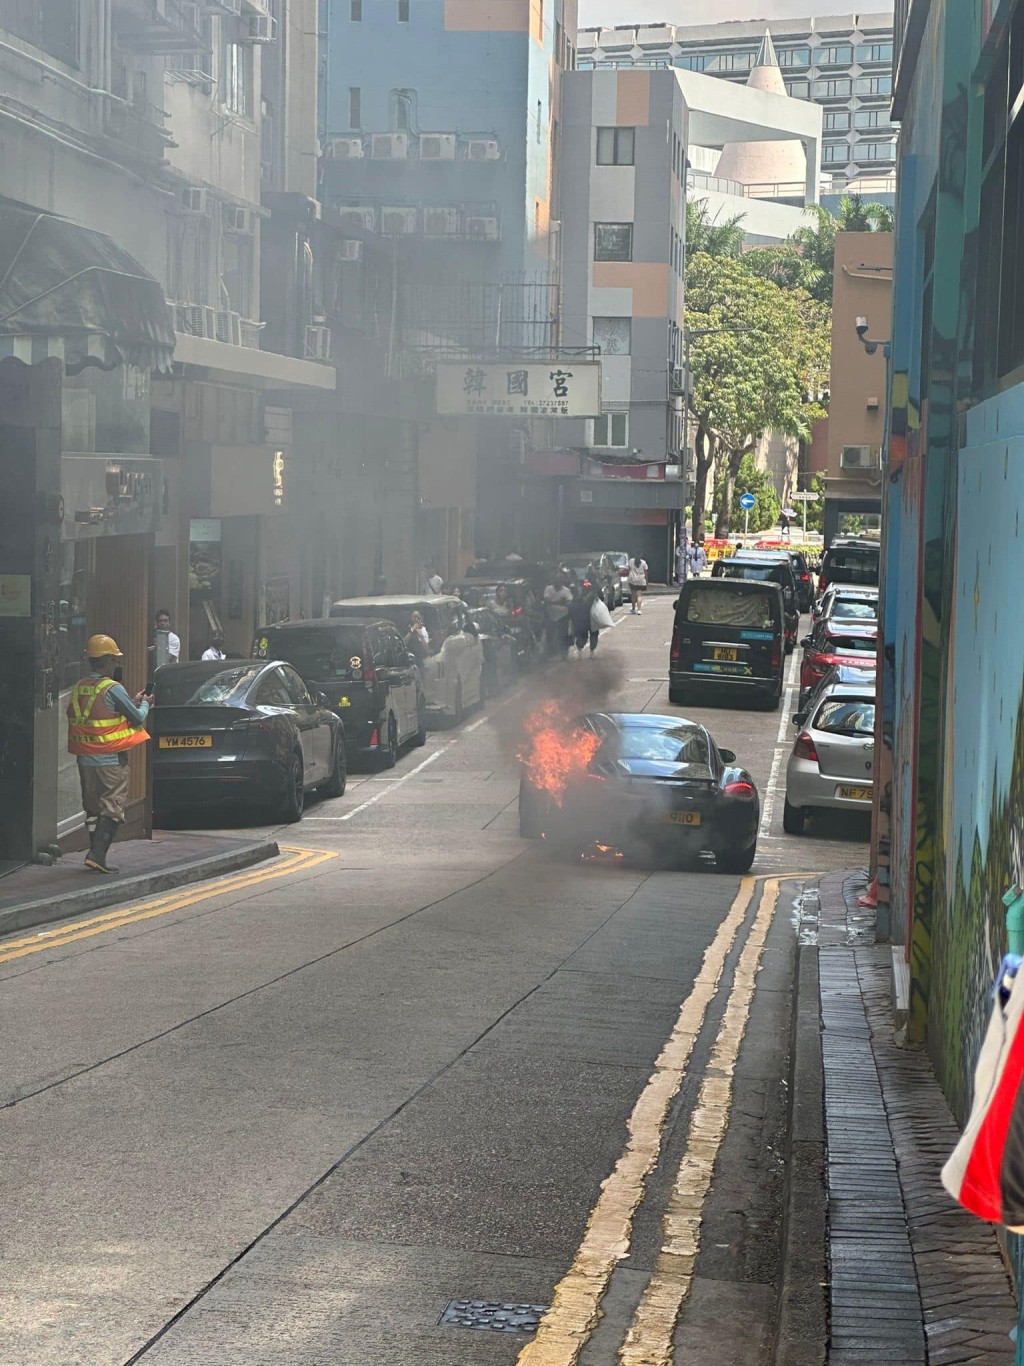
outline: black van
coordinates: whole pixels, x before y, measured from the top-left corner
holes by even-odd
[[[800,611],[795,574],[788,556],[770,553],[744,552],[731,558],[716,560],[712,570],[712,577],[776,582],[781,587],[784,605],[785,653],[793,653],[799,633],[799,621]]]
[[[739,578],[690,579],[684,583],[676,603],[669,666],[669,700],[676,705],[685,705],[699,692],[752,698],[774,711],[782,697],[785,644],[785,616],[782,589],[776,581]]]
[[[343,721],[347,753],[374,757],[384,769],[394,766],[399,748],[404,744],[423,745],[426,739],[426,706],[418,671],[396,627],[390,621],[366,619],[329,619],[282,623],[265,627],[255,634],[251,653],[254,658],[283,660],[292,665],[312,692],[325,694],[327,704]]]
[[[835,583],[843,583],[860,586],[878,586],[880,573],[880,542],[850,538],[835,538],[825,552],[818,582],[818,595],[823,594],[827,587]]]

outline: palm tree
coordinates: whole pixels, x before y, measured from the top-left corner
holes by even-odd
[[[700,253],[716,257],[737,257],[741,255],[746,234],[743,227],[744,215],[740,214],[727,218],[712,217],[708,202],[702,198],[686,201],[686,255],[689,260]]]

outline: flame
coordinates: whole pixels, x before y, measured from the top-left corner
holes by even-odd
[[[557,702],[548,701],[526,718],[524,739],[517,757],[524,766],[532,786],[549,794],[556,804],[561,805],[570,781],[585,775],[591,762],[601,743],[600,738],[590,730],[574,729]]]

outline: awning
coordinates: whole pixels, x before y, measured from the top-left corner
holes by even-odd
[[[171,371],[175,339],[172,319],[161,285],[108,236],[58,216],[0,197],[0,358],[13,357],[29,365],[56,356],[72,375],[89,364],[110,370],[121,364],[162,372]]]

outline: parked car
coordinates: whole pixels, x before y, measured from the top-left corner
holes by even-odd
[[[780,557],[769,552],[738,552],[732,558],[716,560],[712,569],[712,578],[741,579],[776,582],[782,591],[785,617],[785,653],[791,653],[795,647],[798,634],[800,613],[795,576],[788,555]]]
[[[470,619],[476,627],[484,654],[483,677],[484,697],[493,697],[503,690],[519,673],[517,644],[507,617],[488,607],[469,608]]]
[[[619,575],[619,581],[617,605],[622,605],[629,597],[629,592],[627,580],[630,557],[629,552],[618,550],[620,551],[608,551],[604,552],[611,560]]]
[[[841,620],[837,621],[819,621],[801,643],[804,651],[801,662],[800,681],[801,707],[829,669],[837,665],[845,665],[872,670],[876,668],[877,624]]]
[[[556,570],[556,566],[539,562],[505,558],[491,561],[479,562],[470,566],[466,571],[466,578],[494,583],[516,579],[524,579],[539,598],[544,588],[550,583]]]
[[[543,609],[540,601],[527,580],[520,578],[500,578],[489,580],[468,578],[453,586],[470,610],[481,607],[493,608],[499,612],[511,632],[515,646],[517,664],[521,671],[529,670],[538,663],[540,656],[539,644],[543,633]]]
[[[263,628],[254,637],[251,653],[254,658],[284,659],[293,666],[313,693],[323,694],[342,722],[349,754],[373,758],[384,768],[393,768],[402,745],[424,745],[426,738],[426,701],[417,667],[395,625],[391,621],[366,619],[338,620],[328,619],[282,623]]]
[[[874,771],[875,694],[873,682],[867,687],[861,682],[845,683],[835,682],[818,694],[801,728],[788,762],[783,821],[784,829],[789,834],[802,834],[808,816],[819,809],[833,809],[870,811],[873,797]]]
[[[622,585],[618,568],[609,557],[598,551],[587,552],[581,551],[563,556],[559,566],[574,589],[583,583],[584,578],[591,573],[597,574],[596,583],[605,602],[610,608],[621,603]]]
[[[794,726],[801,727],[826,691],[836,684],[855,684],[874,696],[876,685],[876,674],[875,670],[846,665],[834,665],[824,674],[820,681],[800,705],[799,709],[791,718]]]
[[[346,783],[346,755],[343,725],[322,697],[312,696],[295,668],[279,660],[227,661],[167,665],[155,671],[155,704],[148,722],[153,741],[154,808],[159,813],[232,801],[270,805],[280,820],[297,821],[302,817],[306,792],[315,788],[330,797],[343,795]]]
[[[669,700],[675,705],[685,705],[698,693],[751,698],[769,709],[777,708],[782,697],[786,624],[782,587],[773,579],[721,578],[686,580],[676,602],[669,665]]]
[[[845,584],[833,584],[816,600],[811,613],[815,622],[826,616],[838,615],[866,619],[873,618],[877,620],[879,597],[879,589],[875,587],[861,587]]]
[[[419,661],[420,676],[428,712],[444,715],[456,724],[461,720],[465,709],[482,701],[483,650],[465,604],[459,598],[443,595],[436,596],[397,595],[346,599],[335,602],[330,609],[330,619],[375,618],[391,621],[406,640],[413,611],[419,612],[429,637],[429,644]]]
[[[817,591],[820,596],[832,583],[845,583],[866,586],[875,586],[879,585],[880,561],[880,546],[878,542],[851,538],[835,538],[825,552],[820,572]]]
[[[713,852],[720,871],[743,873],[750,869],[755,857],[759,818],[759,798],[752,776],[738,765],[733,751],[718,747],[705,727],[683,718],[642,713],[589,713],[568,724],[565,737],[589,736],[593,754],[557,798],[538,782],[538,773],[531,768],[529,751],[524,755],[519,798],[520,835],[529,838],[548,837],[557,843],[582,844],[599,843],[626,852],[637,848],[671,856],[694,856],[705,850]]]

